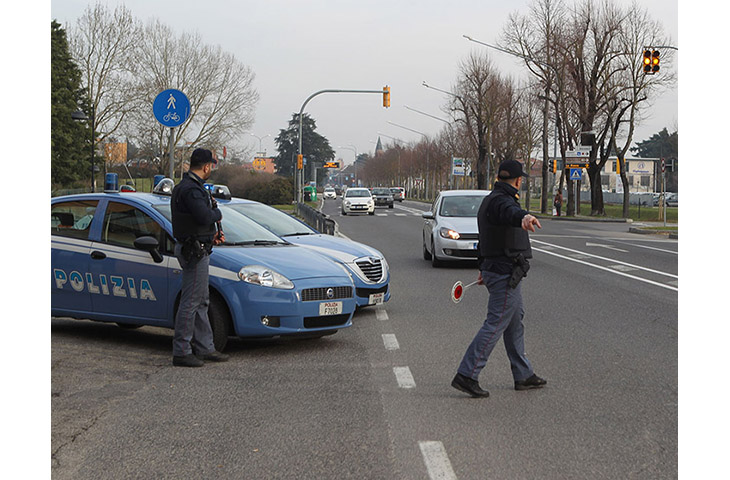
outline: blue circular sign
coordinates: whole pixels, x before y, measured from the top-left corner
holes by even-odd
[[[186,95],[181,91],[174,89],[167,89],[157,95],[153,103],[153,112],[155,117],[159,123],[166,127],[174,128],[184,123],[190,114],[190,103]]]

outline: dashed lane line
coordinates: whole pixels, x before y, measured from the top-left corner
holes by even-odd
[[[404,366],[406,367],[394,367],[393,370],[399,387],[406,389],[411,389],[416,387],[415,381],[409,368],[410,367]]]
[[[386,350],[398,350],[399,348],[399,344],[397,339],[395,335],[393,334],[383,334],[382,337],[384,345]]]
[[[420,441],[419,445],[430,480],[456,480],[457,478],[442,442],[438,441]]]

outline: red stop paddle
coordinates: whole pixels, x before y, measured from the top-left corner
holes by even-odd
[[[459,280],[452,286],[451,297],[453,302],[458,303],[460,302],[466,289],[476,284],[479,281],[475,281],[465,286]]]

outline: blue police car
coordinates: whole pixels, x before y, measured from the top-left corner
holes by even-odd
[[[51,199],[51,316],[115,322],[123,326],[151,325],[172,328],[181,290],[181,268],[173,252],[174,244],[170,219],[170,196],[142,193],[99,193],[63,196]],[[353,276],[346,268],[313,250],[289,243],[227,205],[219,203],[223,216],[222,226],[226,236],[226,243],[213,249],[210,260],[210,301],[209,312],[216,350],[223,351],[229,336],[252,337],[269,337],[291,335],[324,336],[351,325],[355,304]]]
[[[352,274],[354,281],[356,302],[359,307],[382,304],[390,299],[389,283],[390,279],[389,267],[384,256],[377,250],[364,244],[331,235],[322,234],[294,217],[274,208],[258,202],[238,198],[234,198],[227,202],[219,202],[250,218],[280,237],[292,243],[312,249],[346,266]]]

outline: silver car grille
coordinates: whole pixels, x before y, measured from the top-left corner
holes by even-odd
[[[383,275],[383,267],[381,259],[373,257],[368,257],[370,258],[359,259],[355,261],[356,264],[361,271],[366,277],[369,281],[376,282],[380,281]]]

